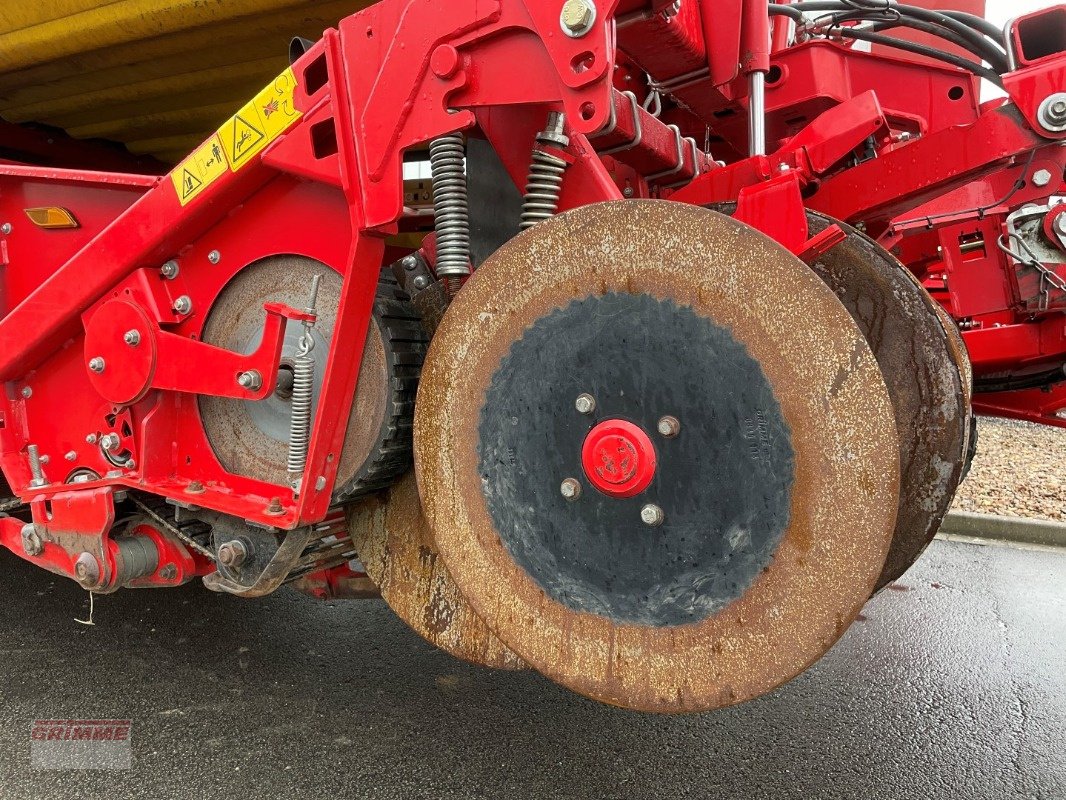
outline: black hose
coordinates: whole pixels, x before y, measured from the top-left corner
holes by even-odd
[[[864,8],[853,3],[840,0],[803,0],[791,6],[801,11],[816,11],[841,12],[847,14],[858,14],[857,18],[863,18],[869,14],[890,14],[938,25],[964,39],[976,48],[973,52],[991,65],[998,72],[1005,72],[1008,68],[1006,54],[998,42],[991,41],[981,32],[965,23],[943,13],[912,6],[894,4],[894,2],[884,2],[875,7]]]
[[[932,23],[928,23],[914,19],[909,19],[903,18],[896,21],[888,21],[871,25],[869,30],[875,33],[900,27],[904,27],[934,35],[958,46],[983,60],[988,60],[984,51],[979,52],[969,41],[957,36],[952,32]],[[1008,64],[1004,56],[1001,60],[989,62],[993,69],[1000,73],[1008,71]]]
[[[883,45],[947,62],[988,80],[997,86],[1002,87],[1002,81],[1000,75],[993,70],[959,56],[929,47],[889,36],[859,30],[852,28],[845,27],[834,30],[834,33],[843,37],[855,39]]]

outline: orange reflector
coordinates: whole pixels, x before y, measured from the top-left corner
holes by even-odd
[[[47,229],[69,229],[78,228],[79,224],[71,212],[61,207],[38,207],[25,209],[25,213],[33,223],[39,227]]]

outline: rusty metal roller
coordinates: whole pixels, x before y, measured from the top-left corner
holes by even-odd
[[[487,261],[458,296],[431,345],[416,402],[415,456],[419,490],[438,547],[461,593],[503,643],[546,676],[591,698],[624,707],[665,713],[707,710],[755,698],[794,677],[828,650],[859,613],[881,571],[893,531],[899,490],[898,443],[891,404],[879,368],[861,333],[836,297],[801,261],[755,230],[708,210],[658,200],[595,204],[560,215],[514,238]]]
[[[391,488],[346,510],[348,529],[368,575],[379,588],[383,598],[397,615],[428,642],[460,659],[486,667],[510,670],[524,669],[526,665],[497,638],[473,611],[454,583],[436,548],[431,531],[422,511],[413,470]]]

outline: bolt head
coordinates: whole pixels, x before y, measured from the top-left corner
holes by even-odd
[[[216,265],[220,263],[221,257],[221,253],[217,250],[211,250],[208,255],[208,259],[211,264]]]
[[[263,383],[261,374],[255,370],[252,370],[241,373],[238,378],[238,384],[243,388],[249,391],[255,392],[262,388]]]
[[[0,227],[0,232],[4,235],[8,235],[12,232],[13,228],[11,223],[3,223]]]
[[[659,434],[666,438],[675,438],[680,432],[681,427],[679,421],[676,417],[670,416],[664,416],[658,421],[657,428]]]
[[[169,260],[160,269],[161,275],[166,279],[171,280],[177,277],[180,271],[180,268],[178,262],[174,260]]]
[[[1038,120],[1043,127],[1049,131],[1058,132],[1066,130],[1066,93],[1058,92],[1050,95],[1043,100],[1038,108],[1037,115]]]
[[[139,345],[141,341],[141,335],[139,331],[135,329],[127,331],[124,335],[124,342],[131,347],[135,347]]]
[[[44,544],[36,528],[35,524],[31,523],[23,526],[21,533],[24,552],[30,556],[38,556],[43,552]]]
[[[588,33],[596,19],[596,5],[590,0],[566,0],[561,11],[560,20],[563,31],[569,36],[577,38]]]
[[[217,557],[220,564],[227,567],[237,569],[247,560],[249,554],[247,546],[240,540],[231,540],[221,545],[218,550]]]
[[[99,563],[93,555],[87,552],[82,552],[76,561],[74,567],[75,576],[79,583],[87,587],[94,586],[99,583],[100,577],[100,568]]]
[[[89,362],[88,366],[91,371],[98,374],[104,372],[105,368],[105,360],[101,357],[94,357]]]
[[[644,524],[652,527],[656,527],[662,524],[665,519],[665,515],[662,509],[656,505],[652,504],[647,504],[641,510],[641,519]]]
[[[406,271],[412,271],[416,269],[418,263],[416,257],[412,255],[410,255],[403,258],[401,263],[403,267]]]
[[[121,441],[119,436],[114,433],[109,433],[100,438],[100,445],[106,452],[113,453],[119,450],[121,446]]]
[[[73,450],[66,452],[64,458],[69,462],[73,462],[77,460],[77,452]]]
[[[1058,215],[1055,220],[1054,227],[1059,234],[1066,235],[1066,213]]]
[[[86,442],[89,444],[96,444],[98,440],[98,436],[94,433],[91,433],[86,436]]]
[[[560,488],[561,495],[568,501],[576,500],[581,496],[582,490],[581,484],[578,480],[571,478],[567,478],[561,483]]]
[[[635,190],[630,186],[626,186],[623,190],[623,196],[627,198],[632,198],[635,194]]]
[[[1046,187],[1050,182],[1052,177],[1050,171],[1044,169],[1035,171],[1032,177],[1033,184],[1039,187]]]
[[[21,396],[26,399],[29,399],[32,395],[32,389],[28,386],[24,386],[21,391]]]
[[[596,402],[593,396],[584,392],[575,399],[575,408],[579,413],[588,415],[594,413],[596,406]]]
[[[192,302],[190,297],[186,295],[182,295],[173,303],[173,309],[177,314],[184,315],[191,313],[192,309]]]
[[[428,287],[430,283],[430,279],[427,276],[421,275],[415,277],[412,283],[415,289],[420,290],[424,289]]]

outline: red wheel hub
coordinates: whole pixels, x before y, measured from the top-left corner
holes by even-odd
[[[588,433],[582,448],[582,462],[587,478],[597,490],[609,496],[621,498],[632,497],[647,489],[655,474],[657,458],[653,443],[648,435],[641,427],[624,420],[612,419],[599,424]]]

